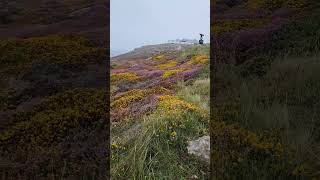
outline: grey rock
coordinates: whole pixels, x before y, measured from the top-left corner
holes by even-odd
[[[191,154],[197,157],[201,160],[207,163],[211,162],[210,161],[210,137],[208,136],[204,136],[192,141],[189,141],[188,144],[188,148],[187,146],[188,152],[188,154]]]

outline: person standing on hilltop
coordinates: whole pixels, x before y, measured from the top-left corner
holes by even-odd
[[[205,35],[200,33],[200,37],[199,44],[203,44],[203,36]]]

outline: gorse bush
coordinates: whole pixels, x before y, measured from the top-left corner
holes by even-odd
[[[190,61],[189,61],[186,63],[190,65],[199,64],[205,64],[209,62],[209,57],[206,55],[196,55],[198,56],[193,56]]]
[[[125,108],[129,106],[131,104],[136,101],[139,101],[145,98],[149,95],[164,94],[170,94],[171,92],[167,89],[161,87],[159,88],[141,89],[134,89],[126,92],[119,96],[115,97],[112,101],[110,105],[112,109],[115,108]]]
[[[162,76],[163,79],[167,79],[172,76],[177,75],[180,73],[185,72],[183,71],[191,70],[188,68],[180,68],[176,69],[168,70],[164,71],[164,72]]]
[[[156,68],[160,69],[164,69],[174,67],[178,64],[178,62],[174,60],[171,60],[166,63],[162,64],[156,66]]]
[[[260,173],[264,173],[270,177],[277,177],[276,174],[286,173],[286,168],[282,166],[284,159],[284,147],[277,139],[273,139],[269,137],[265,138],[235,125],[227,125],[227,123],[212,121],[210,127],[212,141],[211,148],[211,160],[213,164],[215,172],[212,174],[216,174],[219,177],[229,178],[240,177],[255,177],[253,176],[262,177]]]
[[[164,54],[160,54],[158,55],[153,57],[153,60],[158,61],[166,60],[165,59],[165,55]]]
[[[167,112],[168,113],[181,113],[181,111],[195,111],[197,108],[191,104],[183,101],[178,98],[174,96],[166,95],[162,96],[160,96],[159,99],[158,108],[162,110]]]
[[[0,63],[1,61],[0,71],[4,73],[20,73],[27,70],[33,63],[42,62],[47,62],[61,65],[70,66],[80,66],[86,65],[92,63],[97,63],[105,61],[107,57],[104,48],[98,48],[91,45],[89,41],[79,36],[65,36],[53,35],[55,36],[37,37],[30,38],[24,39],[18,39],[0,40]]]
[[[29,112],[15,114],[10,121],[14,123],[0,133],[0,140],[3,145],[1,148],[1,153],[3,153],[17,150],[18,147],[21,150],[30,150],[41,147],[43,148],[52,146],[62,141],[72,129],[81,127],[83,128],[95,126],[100,121],[105,120],[105,107],[106,94],[104,90],[86,89],[74,89],[45,99],[42,103],[33,108],[33,110]]]
[[[111,76],[111,83],[114,84],[118,84],[124,82],[137,82],[140,78],[136,73],[126,72],[127,73],[123,73],[113,74]]]

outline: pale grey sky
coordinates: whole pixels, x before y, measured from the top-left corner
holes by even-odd
[[[111,0],[110,20],[111,36],[111,51],[127,51],[145,45],[165,43],[170,40],[185,38],[192,39],[199,39],[199,33],[205,34],[204,41],[209,42],[210,26],[210,0]]]

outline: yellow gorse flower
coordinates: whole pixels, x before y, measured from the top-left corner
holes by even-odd
[[[165,55],[160,55],[162,54],[158,55],[154,57],[153,56],[153,60],[159,61],[164,59],[165,57]]]
[[[130,104],[130,103],[142,100],[143,99],[147,96],[153,94],[168,94],[172,93],[168,89],[161,87],[157,87],[159,88],[141,89],[134,89],[126,92],[120,96],[115,98],[110,104],[111,108],[125,108],[129,106]]]
[[[178,63],[178,62],[174,60],[171,60],[166,63],[162,64],[156,66],[156,68],[160,69],[164,69],[172,67],[175,67]]]
[[[170,136],[172,137],[176,137],[177,135],[176,131],[172,131],[174,132],[171,132]]]
[[[140,78],[137,74],[129,72],[127,72],[125,73],[112,74],[111,77],[111,82],[123,82],[121,81],[135,82],[139,80]]]
[[[163,73],[162,78],[165,79],[169,78],[169,77],[177,74],[181,72],[183,72],[187,70],[191,70],[188,68],[178,68],[180,69],[175,69],[166,71]]]
[[[206,55],[195,55],[197,56],[193,56],[191,60],[186,63],[190,65],[200,64],[204,64],[208,62],[209,62],[209,57]]]
[[[182,111],[193,111],[197,110],[197,107],[178,98],[174,96],[169,95],[165,95],[160,97],[159,96],[159,101],[158,106],[159,108],[168,112],[176,112],[178,113]]]

